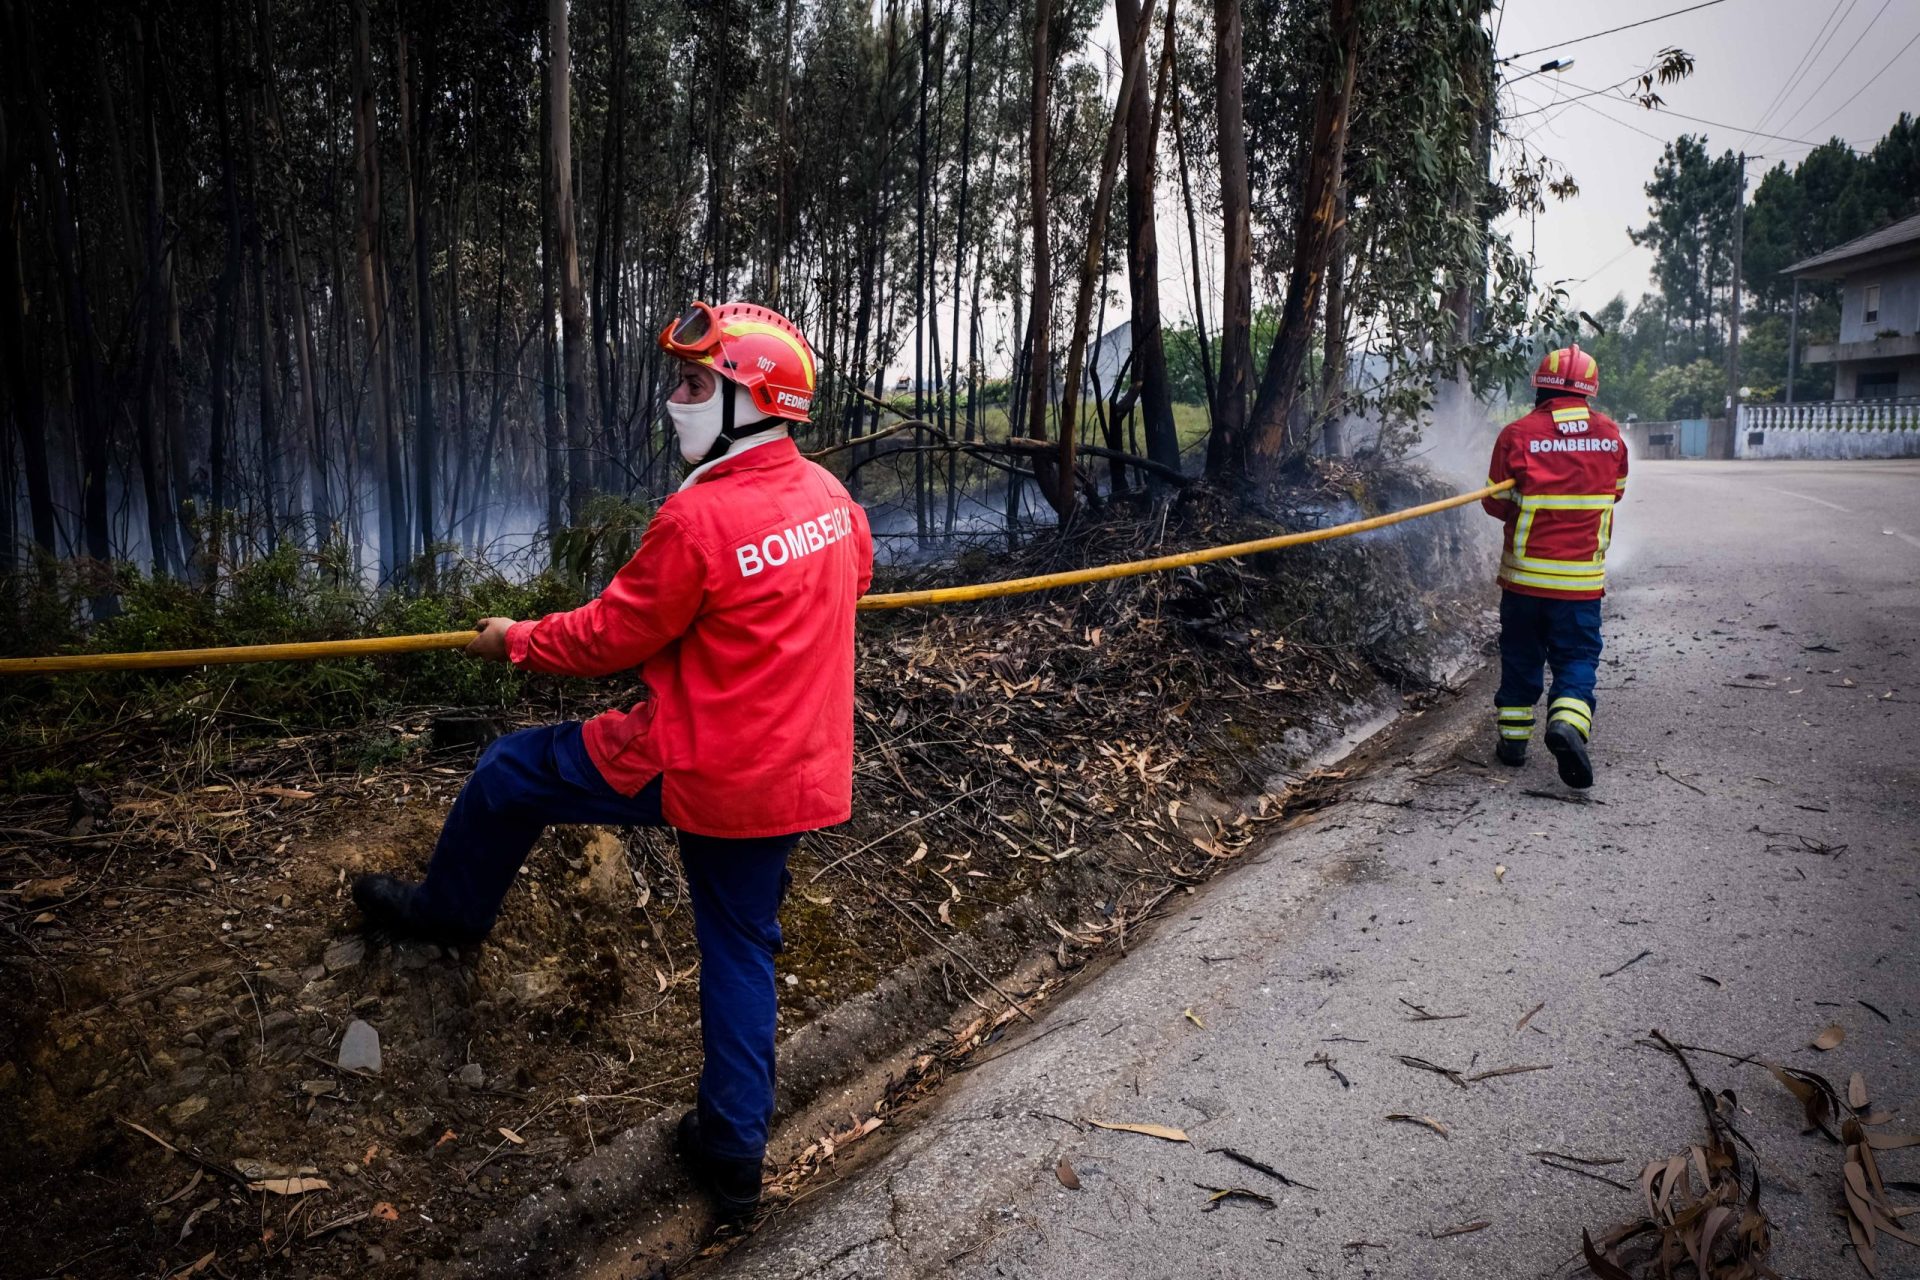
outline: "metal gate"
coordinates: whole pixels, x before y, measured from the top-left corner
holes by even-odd
[[[1692,459],[1704,459],[1707,455],[1709,431],[1708,419],[1688,419],[1678,421],[1680,441],[1680,457]]]

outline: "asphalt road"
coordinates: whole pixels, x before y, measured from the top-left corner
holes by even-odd
[[[1574,1272],[1582,1227],[1599,1232],[1634,1216],[1638,1195],[1543,1163],[1539,1150],[1619,1163],[1576,1166],[1624,1183],[1703,1136],[1703,1114],[1672,1057],[1638,1043],[1655,1027],[1680,1042],[1799,1064],[1845,1084],[1857,1070],[1903,1129],[1920,1129],[1920,955],[1915,952],[1920,767],[1920,463],[1642,463],[1620,516],[1594,747],[1597,803],[1569,804],[1542,749],[1523,773],[1470,763],[1491,760],[1491,678],[1395,733],[1336,805],[1287,833],[1162,922],[1149,942],[1046,1013],[1025,1044],[958,1080],[880,1157],[770,1225],[718,1269],[728,1277],[1541,1277]],[[1774,1267],[1787,1278],[1863,1275],[1838,1218],[1842,1152],[1802,1126],[1799,1108],[1759,1065],[1693,1052],[1703,1083],[1736,1091],[1738,1125],[1763,1157],[1763,1205],[1775,1224]],[[1512,1065],[1547,1068],[1459,1085],[1398,1060],[1402,1054],[1472,1074]],[[1882,1274],[1920,1276],[1920,1249],[1883,1239]],[[1089,1120],[1178,1126],[1190,1144],[1096,1128]],[[1886,1177],[1920,1181],[1920,1147],[1883,1155]],[[1234,1147],[1310,1188],[1286,1185],[1209,1150]],[[1252,1188],[1274,1201],[1209,1203],[1198,1185]],[[1808,1045],[1830,1023],[1845,1028],[1844,1044],[1823,1054]],[[1065,1159],[1081,1185],[1068,1191],[1055,1171]],[[1441,1134],[1389,1114],[1432,1117]]]

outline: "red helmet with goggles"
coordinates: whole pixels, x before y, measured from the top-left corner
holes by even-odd
[[[738,302],[715,306],[698,301],[663,330],[658,341],[662,350],[681,359],[705,365],[745,390],[754,407],[767,417],[807,422],[816,385],[815,358],[803,334],[788,318],[766,307]]]
[[[1537,389],[1564,391],[1571,394],[1589,397],[1596,395],[1598,388],[1598,361],[1575,344],[1551,351],[1542,360],[1533,376],[1532,385]]]

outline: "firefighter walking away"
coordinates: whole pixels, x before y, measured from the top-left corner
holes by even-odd
[[[1490,483],[1514,480],[1512,491],[1482,500],[1487,512],[1505,523],[1501,568],[1501,679],[1496,695],[1499,761],[1513,767],[1524,765],[1548,668],[1552,676],[1544,743],[1556,760],[1560,777],[1570,788],[1590,788],[1594,776],[1588,750],[1593,731],[1597,666],[1602,651],[1601,604],[1615,505],[1624,494],[1628,470],[1627,446],[1616,424],[1588,404],[1598,389],[1598,362],[1575,344],[1547,353],[1532,377],[1537,399],[1533,411],[1502,428],[1494,447],[1489,471]]]

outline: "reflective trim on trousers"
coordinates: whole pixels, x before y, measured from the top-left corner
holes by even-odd
[[[1503,567],[1499,575],[1500,581],[1572,594],[1604,590],[1604,578],[1566,578],[1530,573]]]

